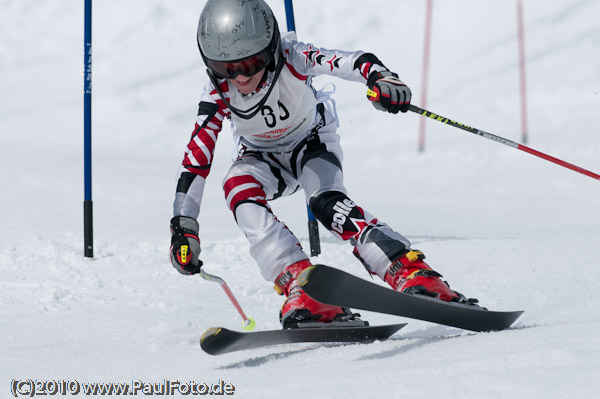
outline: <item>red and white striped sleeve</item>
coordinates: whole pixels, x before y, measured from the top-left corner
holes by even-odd
[[[222,128],[223,120],[228,116],[230,112],[212,84],[208,84],[204,91],[202,99],[199,105],[197,121],[190,140],[187,147],[182,165],[190,172],[205,178],[208,176],[218,136]],[[225,97],[228,97],[228,86],[226,80],[220,84],[220,88]]]
[[[181,216],[198,217],[204,189],[205,182],[211,167],[217,140],[223,125],[223,120],[229,116],[230,112],[212,84],[208,83],[204,90],[199,106],[196,124],[190,140],[186,148],[178,181],[174,206],[174,216]],[[219,86],[225,98],[229,97],[227,81],[223,81]]]

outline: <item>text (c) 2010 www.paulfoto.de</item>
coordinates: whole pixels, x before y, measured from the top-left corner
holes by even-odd
[[[125,383],[107,382],[80,382],[76,380],[44,380],[22,379],[12,379],[11,384],[11,394],[15,397],[24,397],[65,395],[76,396],[110,396],[114,395],[129,396],[135,396],[139,395],[146,396],[175,396],[183,395],[187,396],[220,395],[234,395],[236,386],[221,379],[212,384],[203,382],[198,383],[193,381],[183,382],[176,380],[164,380],[160,382],[147,383],[140,380],[135,380]]]

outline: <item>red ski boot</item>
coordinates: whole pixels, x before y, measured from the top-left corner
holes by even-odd
[[[297,327],[298,322],[309,321],[322,322],[343,321],[354,320],[356,315],[351,313],[349,309],[331,305],[324,304],[316,301],[307,295],[297,282],[296,277],[299,273],[308,267],[313,266],[309,260],[303,260],[286,267],[282,273],[276,278],[274,289],[278,294],[287,296],[287,300],[283,304],[279,314],[280,321],[284,329]]]
[[[402,255],[401,257],[391,264],[386,273],[384,279],[394,290],[405,293],[427,295],[448,302],[452,301],[461,302],[464,296],[450,289],[448,284],[441,279],[442,275],[432,269],[429,265],[422,260],[426,258],[421,251],[415,250],[410,250]]]

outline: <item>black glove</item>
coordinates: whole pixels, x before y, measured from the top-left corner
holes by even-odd
[[[172,236],[171,240],[170,257],[171,262],[174,268],[182,274],[189,275],[198,274],[203,262],[199,260],[200,250],[200,243],[198,235],[199,229],[199,224],[195,219],[183,216],[176,216],[171,219],[170,224]]]
[[[411,99],[411,90],[399,79],[397,74],[388,71],[378,72],[371,72],[368,78],[367,85],[372,91],[376,93],[376,97],[368,95],[369,101],[370,99],[376,109],[396,114],[400,111],[404,113],[408,111],[409,106]]]

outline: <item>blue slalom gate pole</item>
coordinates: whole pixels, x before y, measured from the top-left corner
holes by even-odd
[[[321,253],[320,244],[319,230],[318,226],[318,222],[307,204],[308,224],[309,240],[310,244],[311,256],[317,256]],[[293,0],[284,0],[286,15],[287,28],[288,32],[296,31],[294,14],[293,7]]]
[[[295,25],[295,21],[293,7],[293,1],[291,0],[284,0],[286,13],[287,28],[288,32],[292,31],[296,31]]]
[[[307,204],[308,220],[308,227],[311,256],[317,256],[321,253],[319,232],[318,223],[314,215]]]
[[[92,127],[91,123],[92,109],[92,7],[92,0],[85,0],[84,11],[84,257],[93,258],[93,214],[92,191],[92,144],[91,139]]]

